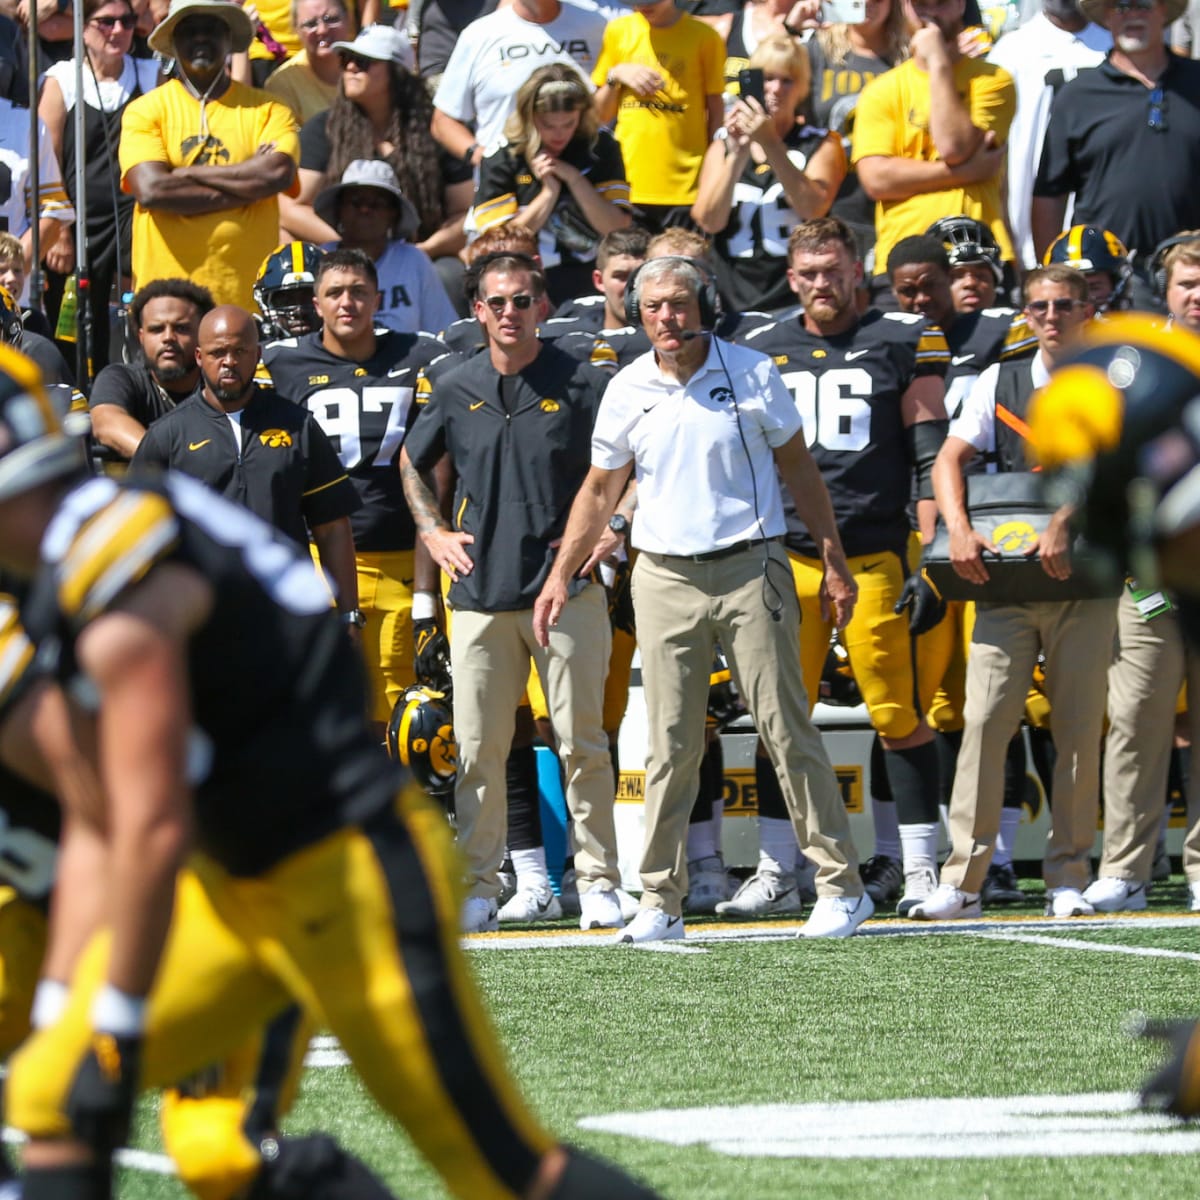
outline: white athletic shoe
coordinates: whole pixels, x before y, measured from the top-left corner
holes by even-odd
[[[1147,908],[1147,885],[1118,877],[1101,877],[1093,882],[1082,894],[1082,899],[1097,912],[1140,911]]]
[[[780,875],[760,868],[755,874],[746,879],[732,898],[717,904],[715,910],[718,915],[742,918],[750,918],[776,914],[800,914],[803,908],[796,879],[791,873]]]
[[[1045,916],[1060,918],[1093,915],[1095,910],[1078,888],[1061,887],[1048,890],[1046,898]]]
[[[620,887],[616,887],[615,894],[620,906],[621,914],[626,923],[631,922],[640,910],[640,903],[638,899]]]
[[[1200,912],[1200,881],[1189,882],[1190,910]]]
[[[723,861],[716,855],[688,863],[689,888],[684,904],[684,911],[691,914],[709,914],[714,912],[718,904],[729,898],[728,882]]]
[[[525,923],[560,919],[564,914],[559,900],[547,882],[536,886],[521,887],[504,906],[499,909],[498,921],[502,923],[514,922]]]
[[[928,899],[938,887],[938,879],[936,871],[930,866],[921,866],[905,873],[904,894],[897,905],[897,916],[906,917],[914,907]]]
[[[857,897],[819,897],[811,910],[809,918],[801,928],[799,936],[807,938],[841,938],[851,936],[863,922],[873,915],[875,908],[872,898],[865,893]]]
[[[662,909],[643,907],[629,924],[614,938],[614,944],[636,943],[683,939],[685,935],[684,923],[682,916],[672,917]]]
[[[620,929],[626,924],[617,895],[611,890],[598,890],[594,888],[579,894],[581,911],[580,920],[580,928],[585,931],[595,929]]]
[[[460,930],[464,933],[494,932],[499,928],[497,906],[495,899],[473,896],[464,900],[460,913]]]
[[[939,884],[932,894],[909,910],[906,914],[908,918],[916,920],[948,920],[976,918],[981,916],[982,910],[979,893],[966,893],[950,884]]]

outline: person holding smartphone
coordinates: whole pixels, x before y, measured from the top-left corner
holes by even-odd
[[[740,73],[741,94],[707,150],[701,169],[698,198],[691,209],[693,220],[714,238],[713,263],[723,303],[728,311],[779,308],[793,301],[786,277],[788,235],[798,222],[827,214],[847,171],[846,157],[839,137],[827,130],[806,125],[796,112],[809,93],[810,69],[804,49],[787,34],[766,39],[751,56],[749,68]]]

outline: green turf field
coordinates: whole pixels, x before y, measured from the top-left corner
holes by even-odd
[[[659,950],[611,947],[608,938],[573,936],[569,926],[476,937],[471,955],[521,1085],[556,1133],[625,1164],[674,1200],[791,1200],[795,1197],[965,1198],[1188,1197],[1200,1194],[1200,1131],[1129,1111],[1128,1097],[1162,1053],[1121,1032],[1129,1012],[1200,1016],[1200,918],[1186,915],[1186,891],[1179,878],[1157,887],[1149,914],[1045,923],[1036,902],[964,928],[875,920],[850,941],[808,943],[790,936],[796,925],[768,921],[749,928],[689,920],[687,942]],[[362,1155],[408,1200],[446,1195],[345,1067],[310,1068],[290,1128],[329,1130]],[[124,1171],[119,1196],[133,1200],[184,1196],[175,1180],[139,1168]],[[150,1104],[140,1125],[142,1148],[158,1148]],[[1021,1097],[1067,1096],[1049,1116]],[[691,1110],[649,1121],[626,1115],[652,1110]],[[631,1127],[656,1137],[609,1131]],[[952,1098],[948,1106],[914,1102]]]

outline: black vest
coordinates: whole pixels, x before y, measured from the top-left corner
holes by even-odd
[[[1030,466],[1027,454],[1027,442],[1021,431],[1026,422],[1029,402],[1035,390],[1032,377],[1032,359],[1001,362],[994,397],[995,419],[994,431],[995,448],[985,456],[985,461],[995,464],[999,472],[1028,471]]]

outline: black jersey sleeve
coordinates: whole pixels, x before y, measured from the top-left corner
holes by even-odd
[[[480,175],[474,198],[475,221],[478,229],[483,230],[510,219],[516,215],[518,209],[517,178],[519,166],[523,165],[513,154],[507,146],[502,146],[486,157],[480,165]]]
[[[98,374],[92,386],[88,407],[92,409],[103,404],[112,404],[120,408],[134,418],[143,422],[143,406],[140,400],[140,393],[129,367],[124,364],[114,363],[103,368]]]
[[[459,355],[448,354],[422,369],[418,380],[414,406],[416,413],[405,436],[404,447],[413,466],[420,472],[430,471],[446,451],[444,378],[465,361]]]

